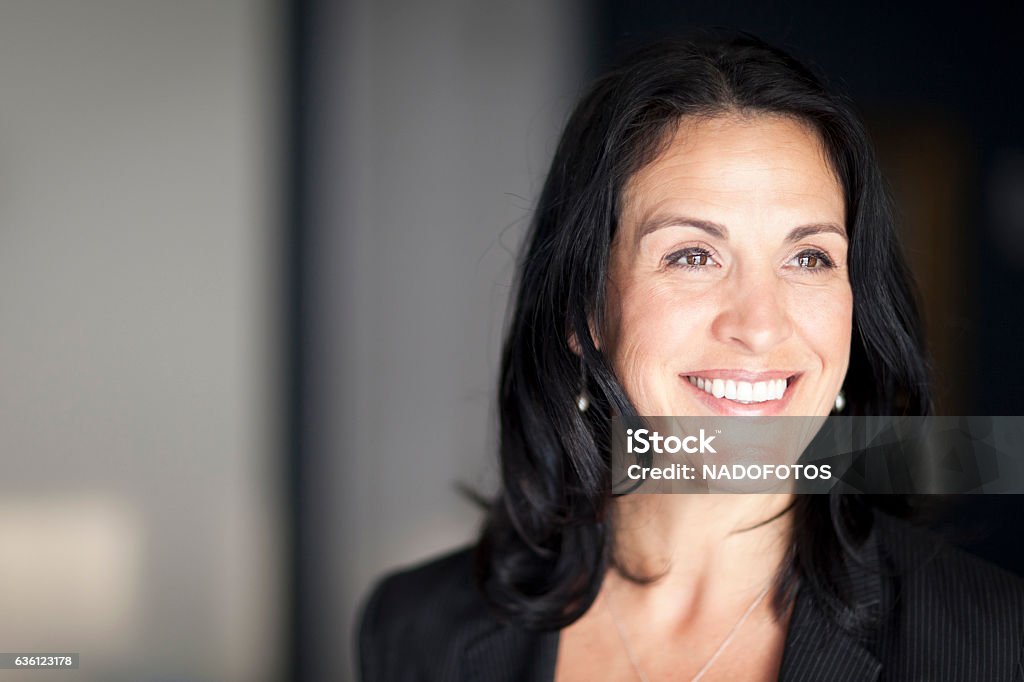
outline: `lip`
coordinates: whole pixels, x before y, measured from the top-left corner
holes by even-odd
[[[798,377],[802,372],[795,370],[775,370],[757,371],[730,369],[711,369],[689,372],[684,372],[679,375],[684,378],[690,376],[704,378],[713,378],[730,379],[736,381],[744,381],[752,383],[794,377]]]
[[[748,416],[772,416],[782,414],[790,402],[795,390],[799,385],[803,372],[795,371],[765,371],[761,372],[741,370],[726,370],[704,370],[678,375],[685,387],[713,413],[723,415]],[[735,381],[757,382],[778,379],[789,379],[786,390],[781,399],[749,404],[743,404],[724,398],[718,398],[690,383],[688,377],[731,379]]]

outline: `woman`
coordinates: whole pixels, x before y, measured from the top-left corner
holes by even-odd
[[[500,376],[502,486],[477,545],[389,578],[376,587],[364,611],[359,644],[363,679],[374,680],[976,680],[1023,679],[1024,589],[1016,578],[952,548],[876,509],[868,498],[834,495],[611,495],[609,420],[613,415],[727,415],[928,414],[931,408],[920,326],[882,181],[865,132],[847,103],[789,55],[747,37],[720,41],[663,44],[647,49],[599,80],[573,113],[557,149],[526,245]]]

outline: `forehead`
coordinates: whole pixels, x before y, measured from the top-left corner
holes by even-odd
[[[701,218],[726,222],[743,221],[755,214],[760,218],[770,214],[783,223],[825,219],[843,221],[844,205],[842,188],[828,162],[819,137],[808,125],[790,118],[771,115],[724,115],[719,117],[684,119],[674,128],[658,156],[629,179],[623,191],[622,217],[624,228],[648,220],[662,210],[697,212]]]

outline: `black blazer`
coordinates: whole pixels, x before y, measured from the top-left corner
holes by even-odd
[[[849,585],[862,605],[882,609],[884,624],[867,638],[856,638],[830,622],[807,589],[798,593],[786,637],[779,679],[788,682],[855,681],[1024,681],[1024,580],[940,541],[934,535],[880,513],[865,546],[866,561],[849,566]],[[472,581],[471,550],[466,548],[412,569],[390,575],[376,585],[364,607],[357,642],[362,682],[402,682],[423,681],[552,682],[554,675],[559,632],[536,632],[500,622],[491,613]]]

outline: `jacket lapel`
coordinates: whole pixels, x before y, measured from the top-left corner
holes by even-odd
[[[821,610],[805,590],[801,590],[797,597],[787,634],[779,678],[780,682],[814,682],[825,680],[837,682],[872,681],[878,679],[882,665],[861,641],[837,627]]]
[[[872,681],[878,678],[883,666],[869,646],[872,642],[871,636],[858,637],[841,628],[822,609],[808,589],[801,589],[797,596],[787,633],[779,678],[780,682],[808,682],[820,680],[849,681]],[[846,556],[840,586],[860,611],[880,613],[885,596],[878,533],[876,523],[859,550],[857,557]]]
[[[551,682],[554,678],[559,632],[533,632],[509,625],[500,624],[467,643],[462,659],[462,667],[456,679],[468,682]]]

